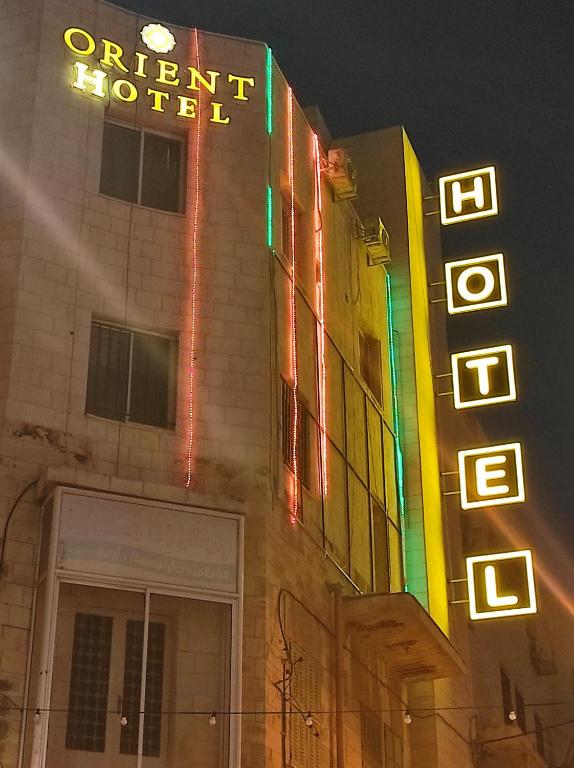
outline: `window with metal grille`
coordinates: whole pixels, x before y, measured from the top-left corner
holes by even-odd
[[[361,748],[362,764],[363,768],[379,768],[384,764],[383,731],[382,723],[380,715],[362,706],[361,709]]]
[[[175,420],[175,400],[177,357],[177,341],[171,337],[132,330],[94,321],[91,331],[86,406],[86,413],[115,420],[132,422],[173,429]]]
[[[77,613],[75,617],[69,693],[66,738],[66,748],[94,752],[105,752],[108,694],[113,618],[105,616]]]
[[[382,373],[381,350],[381,340],[359,332],[360,372],[361,376],[378,403],[382,405]]]
[[[309,451],[311,416],[301,401],[297,399],[298,407],[298,417],[297,426],[298,430],[297,443],[297,460],[298,478],[305,487],[309,489]],[[294,414],[294,395],[293,388],[282,379],[282,454],[284,463],[293,471],[293,436]]]
[[[121,125],[111,122],[105,122],[103,132],[102,155],[100,178],[100,193],[130,202],[167,211],[180,212],[184,207],[184,144],[181,139]]]
[[[164,669],[165,625],[161,623],[149,622],[146,671],[144,728],[143,737],[143,756],[159,757],[161,749],[162,700]],[[122,704],[122,714],[126,716],[128,723],[121,729],[120,746],[120,753],[136,755],[138,751],[139,719],[144,631],[144,621],[128,620],[126,626],[124,673]]]
[[[292,684],[292,703],[290,719],[291,768],[319,768],[321,760],[320,740],[317,730],[313,727],[309,727],[305,722],[307,713],[315,713],[321,710],[321,668],[318,662],[296,645],[292,643],[291,652],[293,660],[299,659],[295,666]]]

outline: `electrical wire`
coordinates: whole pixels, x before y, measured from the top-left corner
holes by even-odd
[[[16,509],[18,504],[28,490],[38,482],[38,477],[29,483],[21,492],[13,504],[9,512],[6,520],[4,526],[0,551],[0,577],[1,577],[4,560],[6,546],[8,526]]]

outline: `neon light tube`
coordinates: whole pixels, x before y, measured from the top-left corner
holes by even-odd
[[[316,310],[318,318],[318,359],[319,381],[319,416],[322,492],[326,497],[328,488],[327,465],[326,401],[326,372],[325,349],[324,286],[323,241],[322,202],[320,166],[320,152],[317,134],[313,134],[315,165],[316,200],[315,211],[315,255],[318,279],[316,283]]]
[[[288,176],[290,192],[290,259],[291,263],[290,302],[291,348],[291,361],[293,412],[291,455],[293,472],[293,489],[290,521],[292,525],[296,524],[298,517],[298,459],[297,455],[298,433],[298,381],[296,331],[296,285],[295,223],[296,219],[295,203],[294,170],[293,123],[293,92],[289,86],[288,91],[288,124],[287,128],[288,142]]]
[[[194,387],[197,332],[197,306],[198,272],[199,213],[200,201],[200,162],[202,95],[199,90],[197,100],[197,118],[195,122],[195,139],[194,143],[195,155],[193,165],[189,163],[188,167],[194,167],[194,197],[191,214],[192,222],[192,267],[191,290],[191,331],[189,359],[188,421],[187,469],[186,478],[186,487],[190,486],[192,478],[194,427]],[[197,28],[194,28],[195,63],[197,71],[201,71],[200,64],[199,38]]]
[[[391,377],[393,412],[393,425],[395,449],[395,457],[397,477],[397,486],[399,502],[399,512],[403,561],[403,568],[405,579],[405,589],[408,593],[408,586],[406,582],[406,505],[404,483],[404,467],[402,450],[400,444],[397,370],[396,353],[393,335],[393,318],[390,274],[386,274],[387,318],[389,342]]]
[[[270,136],[273,130],[273,64],[272,51],[270,47],[267,47],[266,56],[266,113],[267,131]]]

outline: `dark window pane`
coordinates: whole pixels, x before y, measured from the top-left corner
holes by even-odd
[[[107,195],[127,201],[137,203],[138,197],[138,188],[141,132],[111,123],[104,123],[100,184],[100,192]]]
[[[144,136],[144,147],[141,198],[141,204],[147,206],[169,211],[178,211],[182,209],[181,201],[182,143],[176,139],[172,139],[147,132]]]
[[[122,713],[127,718],[127,724],[122,727],[120,738],[120,753],[136,755],[138,750],[139,721],[144,625],[142,621],[128,620],[126,628]],[[165,633],[165,624],[149,622],[148,634],[143,750],[143,756],[159,757],[161,748],[161,720],[163,689]]]
[[[95,415],[117,420],[124,420],[126,413],[130,341],[130,331],[93,323],[91,333],[87,391],[86,412]]]
[[[524,699],[522,695],[519,690],[515,688],[516,710],[517,722],[522,731],[526,732],[527,728],[526,719],[526,713]]]
[[[373,500],[372,503],[373,525],[373,556],[375,583],[374,587],[376,592],[390,592],[390,582],[388,548],[387,523],[385,513],[381,506]]]
[[[371,392],[379,404],[382,404],[382,381],[381,358],[381,343],[379,339],[360,333],[359,336],[360,368],[361,376],[369,388]]]
[[[139,333],[133,333],[133,344],[130,407],[129,420],[136,422],[156,426],[166,427],[173,426],[171,413],[169,415],[171,353],[174,341],[166,338]]]
[[[510,679],[503,669],[500,669],[502,699],[504,714],[504,721],[506,725],[512,724],[509,718],[509,712],[513,709],[511,688]]]
[[[106,727],[112,632],[112,617],[77,613],[75,617],[66,737],[66,748],[95,752],[104,752],[106,744]]]

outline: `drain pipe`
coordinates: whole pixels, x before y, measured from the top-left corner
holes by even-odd
[[[333,594],[334,603],[335,647],[334,661],[335,665],[335,727],[336,749],[336,768],[345,768],[344,717],[343,713],[344,707],[344,688],[345,684],[344,661],[344,624],[342,598],[343,600],[342,587],[338,584],[328,584]]]

